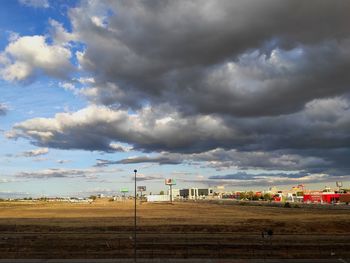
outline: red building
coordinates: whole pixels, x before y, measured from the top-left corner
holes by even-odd
[[[304,194],[303,199],[304,202],[321,203],[321,202],[326,203],[334,203],[338,202],[341,195],[341,194],[336,193],[324,192],[313,192],[315,193]]]

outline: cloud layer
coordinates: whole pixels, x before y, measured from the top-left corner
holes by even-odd
[[[84,1],[68,12],[73,30],[69,33],[60,22],[50,20],[52,39],[42,36],[14,37],[0,56],[2,78],[9,81],[28,81],[42,74],[67,81],[72,67],[72,60],[77,59],[82,77],[61,84],[64,88],[86,98],[91,104],[75,112],[57,114],[50,118],[34,118],[16,124],[6,135],[11,138],[27,137],[35,146],[108,152],[138,150],[146,154],[119,160],[99,160],[97,166],[136,163],[178,164],[184,163],[214,168],[218,170],[234,168],[244,170],[251,169],[284,171],[284,175],[271,172],[271,176],[285,178],[287,174],[297,177],[320,178],[324,175],[335,176],[349,176],[350,168],[346,157],[350,152],[350,28],[350,2],[340,1],[312,0],[308,1],[294,0],[281,1],[275,0],[253,1],[249,0],[223,1],[104,1]],[[226,179],[234,179],[244,174],[230,174]],[[71,46],[72,42],[80,44],[79,48]],[[213,176],[212,180],[225,180]],[[255,177],[246,174],[242,177]]]
[[[134,3],[116,2],[108,5],[102,1],[84,5],[71,11],[70,15],[76,35],[87,44],[87,50],[78,54],[78,59],[83,68],[93,73],[97,84],[93,89],[95,101],[106,104],[115,104],[128,107],[139,106],[142,100],[154,102],[170,103],[182,112],[208,114],[215,113],[239,116],[268,116],[296,112],[311,100],[345,93],[348,89],[349,79],[345,73],[349,67],[350,56],[349,49],[349,29],[347,25],[350,21],[345,11],[349,7],[347,2],[332,3],[325,1],[287,1],[283,3],[268,0],[257,3],[252,1],[208,1],[204,4],[197,1],[156,1],[151,3],[141,2]]]

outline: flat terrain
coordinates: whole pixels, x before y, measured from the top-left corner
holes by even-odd
[[[215,204],[200,202],[177,202],[173,204],[138,203],[137,229],[137,245],[139,257],[148,258],[289,258],[350,258],[350,210],[341,210],[306,208],[294,208],[255,206],[232,204]],[[0,258],[124,258],[133,256],[133,234],[134,214],[132,201],[118,202],[109,202],[105,200],[97,200],[91,204],[79,203],[29,202],[0,202]],[[272,237],[263,238],[261,233],[265,230],[273,230]]]

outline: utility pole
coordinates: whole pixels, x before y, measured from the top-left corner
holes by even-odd
[[[137,261],[137,247],[136,234],[137,222],[136,218],[137,214],[136,208],[137,200],[137,185],[136,180],[137,176],[137,171],[135,168],[134,173],[135,174],[134,181],[134,262],[136,263]]]

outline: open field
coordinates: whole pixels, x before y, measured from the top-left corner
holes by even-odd
[[[350,211],[304,208],[293,208],[254,206],[245,206],[226,204],[214,204],[198,202],[177,202],[172,205],[148,203],[138,204],[138,232],[137,236],[139,256],[145,258],[252,258],[350,258]],[[133,256],[133,205],[132,201],[120,202],[109,202],[105,200],[99,200],[91,204],[34,202],[0,202],[0,258],[124,258]],[[267,229],[273,229],[273,236],[267,239],[262,237],[261,232]]]

